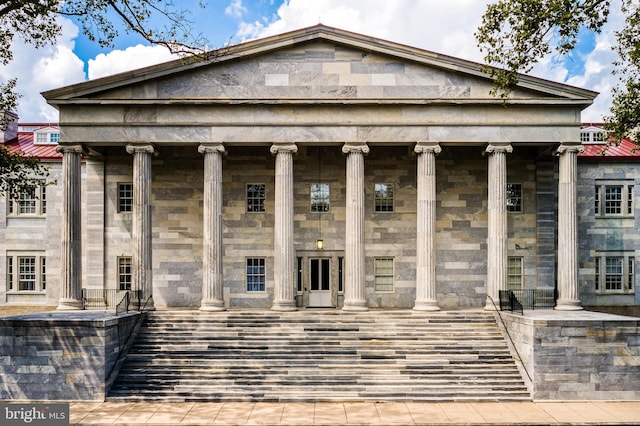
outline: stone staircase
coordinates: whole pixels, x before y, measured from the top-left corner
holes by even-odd
[[[158,311],[150,313],[127,357],[107,397],[107,401],[270,401],[274,402],[357,401],[390,401],[529,400],[530,396],[508,347],[492,315],[481,311],[446,311],[431,313],[397,310],[376,310],[360,313],[348,313],[337,310],[307,310],[288,313],[252,310],[211,313],[196,311]]]

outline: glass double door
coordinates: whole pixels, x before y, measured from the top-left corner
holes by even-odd
[[[309,258],[309,284],[308,307],[332,307],[331,276],[331,258]]]

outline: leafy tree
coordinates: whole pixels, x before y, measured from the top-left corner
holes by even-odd
[[[14,199],[18,199],[22,194],[28,194],[33,198],[37,198],[36,188],[41,185],[56,183],[50,181],[45,183],[44,180],[49,174],[48,168],[35,157],[28,157],[16,152],[10,152],[5,146],[0,146],[0,194],[5,194]]]
[[[608,19],[612,4],[612,0],[500,0],[487,6],[481,25],[475,34],[479,46],[485,54],[486,70],[494,80],[494,94],[506,99],[518,80],[518,72],[528,73],[538,60],[550,54],[566,55],[575,48],[580,30],[585,29],[599,33]],[[615,72],[620,78],[619,86],[614,88],[611,115],[604,118],[606,128],[614,139],[619,140],[624,137],[629,137],[636,142],[640,141],[640,5],[637,0],[620,0],[625,20],[624,26],[616,31],[617,44],[614,48],[620,58],[614,62]]]
[[[55,42],[61,33],[60,17],[69,17],[79,25],[81,30],[90,40],[98,42],[101,47],[113,47],[113,43],[120,32],[135,33],[150,43],[164,46],[174,53],[193,53],[201,51],[195,46],[204,45],[203,37],[192,35],[189,10],[177,8],[173,0],[0,0],[0,65],[7,65],[13,60],[12,43],[17,36],[37,48]],[[0,151],[0,193],[10,192],[13,197],[22,191],[33,191],[42,181],[32,176],[47,176],[46,168],[34,158],[25,158],[17,154],[12,154],[2,147]],[[13,78],[5,82],[0,81],[0,111],[16,111],[19,95],[15,90],[17,79]],[[9,123],[4,114],[0,114],[0,130],[6,130]],[[151,27],[151,21],[160,23]],[[205,7],[201,1],[200,7]]]

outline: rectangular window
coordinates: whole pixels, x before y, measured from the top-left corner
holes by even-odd
[[[507,194],[506,198],[507,204],[507,212],[522,212],[522,184],[507,184]]]
[[[118,212],[133,212],[133,183],[118,183]]]
[[[7,279],[8,289],[9,291],[13,290],[14,274],[14,258],[9,256],[7,258]]]
[[[374,187],[375,196],[374,198],[375,212],[394,212],[394,184],[375,184]]]
[[[634,292],[635,271],[635,260],[634,256],[628,256],[623,253],[608,253],[595,257],[595,271],[594,284],[595,290],[604,293],[621,293],[625,294]]]
[[[58,133],[50,133],[49,142],[52,143],[59,143],[60,139],[60,134]]]
[[[632,217],[634,213],[633,198],[633,185],[617,184],[603,184],[601,185],[596,185],[594,195],[594,209],[596,216],[605,217]]]
[[[40,216],[46,213],[46,186],[39,186],[31,189],[26,189],[19,194],[17,198],[9,196],[8,201],[8,215],[15,216]]]
[[[310,190],[310,194],[311,212],[329,212],[330,204],[330,188],[329,184],[311,184]]]
[[[523,287],[523,261],[522,257],[508,257],[508,275],[507,273],[508,282],[507,282],[509,290],[521,290]]]
[[[247,212],[265,212],[266,186],[265,184],[247,184],[246,198]]]
[[[247,258],[246,263],[247,271],[246,269],[247,289],[248,292],[265,291],[265,281],[266,277],[265,270],[265,258]]]
[[[40,261],[40,276],[41,288],[42,290],[46,290],[46,258],[41,256]]]
[[[393,258],[376,258],[374,265],[374,272],[375,292],[388,292],[393,291],[394,265],[393,262]]]
[[[604,186],[604,215],[620,215],[622,212],[622,201],[623,203],[622,194],[622,186]]]
[[[605,290],[622,290],[623,276],[624,278],[623,269],[623,258],[619,257],[606,257],[605,262]]]
[[[18,257],[18,291],[36,291],[36,276],[37,278],[36,257]]]
[[[118,290],[131,290],[132,284],[132,257],[118,257]]]
[[[44,144],[49,142],[48,133],[37,133],[36,136],[36,144]]]

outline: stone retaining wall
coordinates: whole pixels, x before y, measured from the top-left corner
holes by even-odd
[[[534,400],[640,400],[640,319],[585,311],[570,312],[564,311],[525,311],[524,316],[508,313],[501,313],[514,344],[532,380],[532,395]]]
[[[116,314],[101,312],[60,312],[56,311],[4,318],[0,318],[0,400],[68,400],[90,400],[103,401],[105,397],[105,383],[118,358],[120,350],[126,343],[140,313]]]

